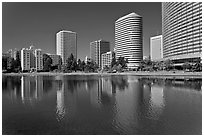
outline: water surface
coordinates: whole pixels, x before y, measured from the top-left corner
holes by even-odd
[[[3,76],[2,79],[2,133],[5,134],[110,134],[184,134],[202,134],[202,101],[201,80],[187,81],[177,81],[157,79],[147,79],[135,76]]]

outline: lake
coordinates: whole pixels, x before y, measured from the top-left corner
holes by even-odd
[[[157,79],[146,78],[135,76],[2,76],[2,134],[42,134],[47,135],[74,134],[83,135],[87,134],[104,135],[116,135],[120,134],[129,135],[145,134],[149,135],[162,134],[202,134],[202,80],[179,80]]]

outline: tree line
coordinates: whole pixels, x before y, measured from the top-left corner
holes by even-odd
[[[66,73],[79,71],[88,72],[96,72],[100,71],[113,72],[122,72],[125,70],[127,70],[127,66],[128,60],[123,57],[119,57],[117,61],[115,57],[112,58],[111,65],[109,66],[105,66],[104,68],[100,69],[98,65],[95,61],[86,62],[79,59],[74,58],[73,54],[72,54],[66,59],[65,63],[62,63],[62,59],[59,60],[59,64],[57,65],[52,65],[52,59],[49,55],[45,54],[43,54],[43,70],[40,71],[47,72],[53,71],[58,72],[64,72]],[[176,69],[171,60],[159,61],[151,61],[149,56],[149,58],[143,60],[139,63],[139,67],[135,70],[138,71],[159,71],[164,70],[168,71]],[[3,72],[22,72],[21,67],[20,52],[17,52],[16,57],[15,59],[11,57],[7,57],[3,56],[2,59],[2,68]],[[182,70],[189,71],[202,71],[202,66],[201,59],[198,59],[194,64],[187,62],[182,65]]]
[[[202,66],[201,59],[197,59],[194,63],[190,62],[187,62],[183,63],[183,65],[177,67],[173,64],[176,64],[171,60],[168,59],[163,61],[151,61],[149,56],[149,58],[147,58],[141,61],[137,70],[142,71],[159,71],[163,70],[168,71],[175,70],[192,71],[202,71]]]

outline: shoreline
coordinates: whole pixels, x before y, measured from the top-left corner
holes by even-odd
[[[23,73],[2,73],[2,76],[72,76],[76,75],[87,76],[114,76],[121,75],[136,76],[149,77],[164,78],[162,77],[179,78],[197,78],[202,79],[202,72],[191,72],[175,71],[175,73],[166,71],[160,71],[156,72],[131,72],[113,73],[90,73],[80,72],[64,73],[56,72],[58,73],[52,72],[47,72]]]

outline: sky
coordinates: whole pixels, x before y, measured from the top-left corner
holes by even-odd
[[[68,2],[64,3],[60,2],[43,2],[45,3],[40,2],[36,3],[30,2],[24,3],[20,2],[16,3],[6,2],[2,2],[2,52],[6,52],[7,50],[17,48],[17,49],[26,48],[30,46],[31,44],[38,48],[42,49],[44,53],[49,53],[56,54],[56,33],[61,30],[68,30],[73,31],[77,33],[77,54],[78,58],[84,60],[85,56],[90,56],[90,42],[101,39],[111,42],[111,51],[114,47],[114,29],[115,21],[119,18],[132,12],[138,14],[143,17],[143,56],[149,56],[150,37],[162,34],[161,33],[162,28],[161,11],[161,2],[155,2],[152,3],[148,2],[97,2],[93,3],[89,2]]]

